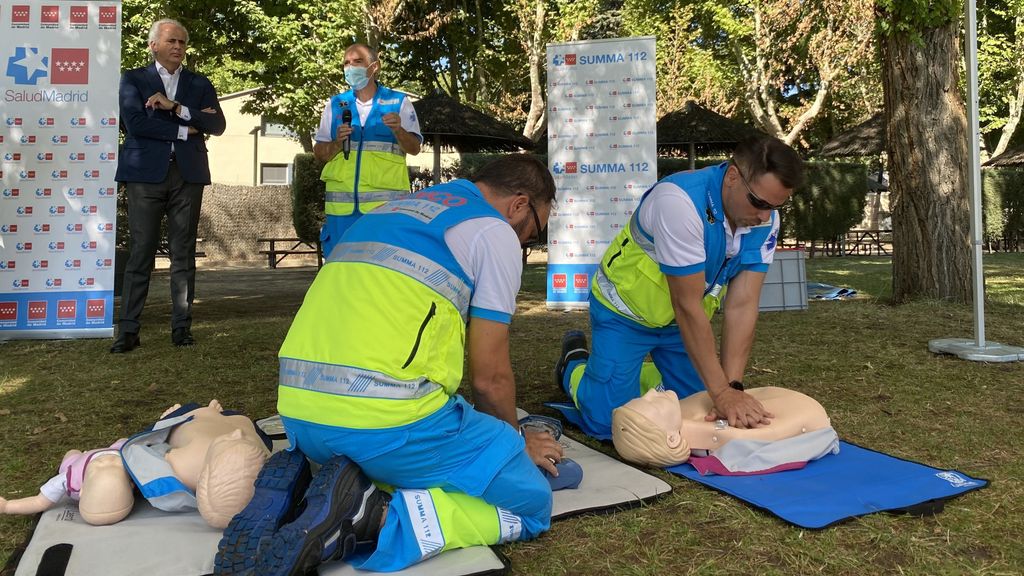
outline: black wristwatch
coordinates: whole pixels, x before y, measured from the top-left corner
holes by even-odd
[[[172,113],[176,116],[178,116],[180,112],[181,106],[180,102],[174,101],[174,106],[172,109]]]
[[[734,380],[729,383],[730,387],[736,390],[740,391],[744,391],[744,386],[742,382],[737,380]]]

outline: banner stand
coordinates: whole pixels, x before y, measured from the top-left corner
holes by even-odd
[[[557,211],[551,216],[548,228],[547,307],[560,310],[587,309],[591,279],[604,252],[633,213],[643,193],[657,182],[656,113],[656,62],[654,37],[629,38],[552,44],[547,45],[548,81],[548,159],[556,186]]]
[[[0,29],[5,40],[0,47],[0,267],[0,339],[106,338],[113,335],[113,300],[117,194],[114,179],[118,152],[121,3],[114,1],[0,0]]]

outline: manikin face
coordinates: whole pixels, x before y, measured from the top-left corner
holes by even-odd
[[[673,448],[678,446],[681,441],[682,419],[678,397],[674,391],[660,391],[652,389],[641,397],[630,402],[628,406],[645,417],[658,428],[665,431],[668,446]]]

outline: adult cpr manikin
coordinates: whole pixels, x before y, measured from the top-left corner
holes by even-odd
[[[763,387],[746,390],[775,415],[769,425],[756,428],[733,428],[722,420],[707,421],[706,416],[713,410],[713,404],[707,392],[700,392],[679,400],[673,391],[652,390],[613,411],[612,422],[613,442],[620,455],[631,462],[662,467],[673,466],[687,461],[692,454],[702,456],[716,453],[732,441],[739,440],[750,446],[762,447],[774,442],[790,439],[831,428],[829,419],[824,409],[816,400],[796,391],[774,387]]]

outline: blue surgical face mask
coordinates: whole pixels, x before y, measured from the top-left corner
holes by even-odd
[[[363,89],[369,84],[369,78],[367,72],[367,68],[361,67],[350,66],[344,68],[345,81],[356,91]]]

